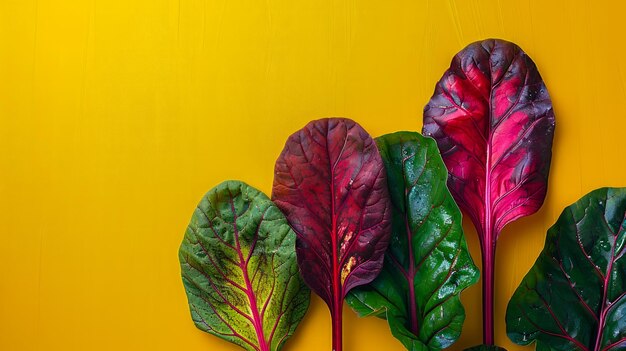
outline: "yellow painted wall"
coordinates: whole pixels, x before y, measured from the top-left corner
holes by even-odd
[[[234,0],[0,0],[0,350],[236,350],[233,346],[197,330],[191,322],[180,277],[177,250],[194,206],[207,189],[228,178],[241,179],[269,193],[275,160],[288,136],[310,120],[326,116],[347,116],[360,122],[374,137],[395,130],[421,130],[421,111],[454,54],[472,41],[494,36],[517,42],[535,60],[553,98],[557,121],[553,162],[547,199],[540,213],[506,227],[499,243],[497,274],[497,342],[512,351],[533,349],[511,345],[504,332],[504,311],[509,297],[542,248],[545,232],[564,207],[592,189],[605,185],[626,186],[625,138],[626,122],[626,42],[623,16],[626,6],[622,1],[458,0],[441,1],[333,0],[300,1],[288,0],[240,1]],[[384,320],[356,318],[346,307],[344,329],[345,351],[403,350],[392,337]],[[307,318],[284,350],[313,351],[330,349],[330,323],[326,307],[315,297]],[[468,316],[463,334],[453,351],[481,342],[480,289],[478,284],[463,294]],[[475,261],[480,261],[475,232],[467,220],[465,227]]]

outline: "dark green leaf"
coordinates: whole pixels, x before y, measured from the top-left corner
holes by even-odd
[[[447,172],[434,140],[412,132],[400,132],[379,137],[377,143],[387,172],[389,189],[393,205],[392,216],[392,240],[386,254],[382,272],[372,283],[355,289],[348,295],[347,302],[361,316],[372,315],[387,319],[393,335],[409,350],[439,350],[449,346],[456,341],[460,334],[465,315],[459,296],[460,291],[477,282],[479,274],[468,252],[462,229],[461,214],[446,185]]]
[[[227,181],[210,190],[203,198],[194,212],[179,251],[183,282],[187,293],[192,318],[198,328],[236,344],[250,351],[272,351],[279,350],[303,317],[309,305],[310,291],[304,284],[299,274],[295,251],[295,235],[288,225],[285,217],[266,195],[239,181]]]
[[[597,351],[609,351],[626,350],[626,272],[625,246],[626,236],[626,188],[604,188],[593,191],[565,209],[555,224],[549,229],[544,248],[534,265],[519,286],[508,305],[506,317],[508,334],[513,342],[525,345],[537,340],[537,350],[570,351],[574,350]]]

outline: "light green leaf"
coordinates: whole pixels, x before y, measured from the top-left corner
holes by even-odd
[[[210,190],[202,199],[194,212],[179,251],[183,282],[187,293],[192,319],[198,328],[236,344],[250,351],[271,351],[280,350],[285,341],[290,337],[305,314],[309,304],[310,292],[299,275],[295,251],[295,235],[281,212],[266,195],[242,182],[227,181]]]

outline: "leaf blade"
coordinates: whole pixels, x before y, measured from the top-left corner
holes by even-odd
[[[379,273],[389,238],[390,217],[389,200],[386,185],[386,177],[380,155],[373,140],[363,128],[353,121],[341,118],[329,118],[311,122],[290,137],[276,163],[272,198],[285,214],[297,235],[296,248],[298,263],[305,281],[328,305],[333,317],[335,350],[340,351],[341,308],[345,295],[354,287],[371,281]]]
[[[543,202],[547,186],[546,181],[549,170],[554,124],[554,115],[547,89],[533,61],[515,44],[499,40],[486,40],[471,44],[455,56],[448,70],[437,84],[434,94],[424,110],[424,135],[432,136],[437,142],[452,178],[449,183],[451,189],[461,208],[469,214],[477,228],[485,225],[485,211],[490,205],[497,222],[493,223],[495,231],[499,233],[505,225],[518,218],[536,212]],[[488,194],[484,192],[489,182],[497,187]],[[514,202],[521,197],[528,198],[528,202]]]
[[[624,297],[626,285],[621,273],[626,270],[626,262],[621,255],[626,237],[626,188],[601,188],[590,193],[565,209],[555,224],[548,231],[545,246],[535,263],[514,294],[507,308],[507,335],[517,344],[527,344],[536,340],[538,346],[555,350],[620,350],[625,348],[626,326],[622,318]]]
[[[446,186],[447,172],[434,140],[411,132],[398,132],[382,136],[376,139],[386,169],[392,202],[392,240],[386,255],[383,271],[371,284],[354,289],[346,301],[361,315],[375,314],[387,319],[393,334],[409,350],[438,350],[449,346],[458,338],[465,315],[458,294],[478,280],[478,272],[469,255],[461,226],[461,214]]]
[[[227,181],[210,190],[203,198],[194,212],[179,251],[182,278],[188,298],[192,319],[198,328],[249,350],[280,350],[287,338],[292,334],[308,308],[309,292],[299,276],[295,255],[295,234],[291,231],[283,214],[264,194],[242,182]]]

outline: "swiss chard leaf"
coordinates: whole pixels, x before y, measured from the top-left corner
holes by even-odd
[[[311,122],[290,137],[276,163],[272,198],[285,214],[297,235],[296,248],[298,263],[304,280],[327,304],[331,312],[333,324],[333,351],[341,351],[341,326],[343,301],[347,293],[354,287],[371,282],[380,272],[390,236],[391,216],[390,203],[383,163],[374,141],[364,129],[350,119],[330,118]]]
[[[483,335],[485,344],[493,345],[493,295],[496,240],[505,225],[519,218],[536,212],[542,204],[546,193],[555,121],[551,102],[545,85],[533,61],[515,44],[501,40],[487,40],[470,44],[454,57],[450,66],[436,86],[434,94],[424,110],[423,133],[436,140],[450,174],[448,183],[453,196],[459,205],[469,216],[477,229],[481,244],[483,267]]]
[[[537,340],[537,350],[558,350],[611,351],[626,350],[626,243],[626,188],[603,188],[591,192],[572,205],[565,209],[555,224],[548,230],[545,246],[534,265],[519,286],[508,305],[506,317],[508,336],[516,343],[525,345]]]
[[[447,172],[434,140],[413,132],[400,132],[382,136],[376,139],[386,169],[392,205],[392,240],[386,253],[382,272],[372,283],[353,289],[346,301],[361,316],[374,315],[387,319],[393,334],[409,351],[439,350],[448,347],[458,339],[465,317],[465,312],[458,296],[462,290],[477,282],[479,273],[469,254],[463,233],[461,214],[446,185]]]
[[[266,195],[242,182],[227,181],[210,190],[202,199],[192,217],[179,251],[183,282],[186,290],[193,321],[199,329],[234,343],[250,351],[273,351],[280,350],[285,341],[290,337],[305,314],[309,304],[310,292],[299,275],[295,252],[295,235],[289,226],[285,217]]]

